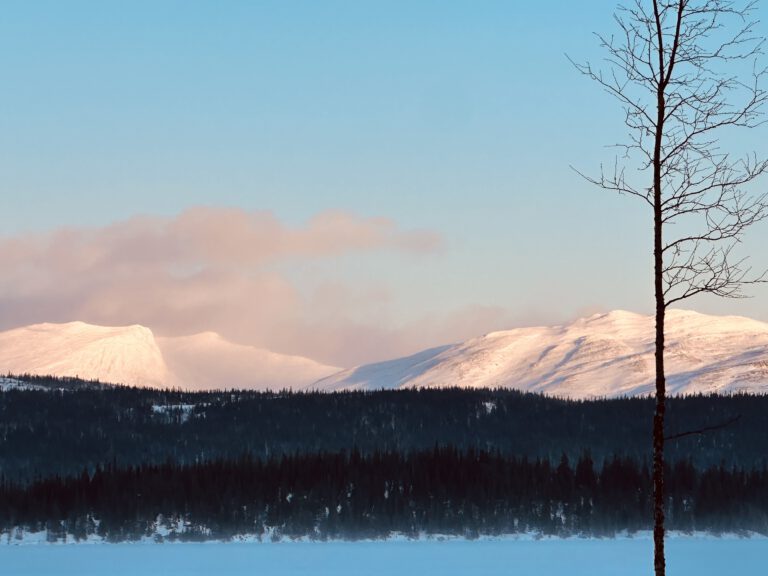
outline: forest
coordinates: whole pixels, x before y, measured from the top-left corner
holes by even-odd
[[[651,484],[648,466],[628,458],[612,457],[597,468],[586,452],[573,465],[564,454],[555,466],[546,460],[508,457],[484,451],[439,448],[404,454],[376,451],[366,456],[358,452],[300,454],[270,458],[264,461],[246,456],[234,461],[217,460],[185,466],[172,463],[124,468],[109,467],[65,479],[54,477],[24,486],[0,483],[0,531],[9,540],[26,532],[46,530],[48,540],[83,539],[95,534],[112,542],[145,538],[177,540],[229,539],[248,535],[277,540],[282,538],[347,539],[452,535],[466,537],[527,533],[564,536],[611,536],[619,532],[631,533],[651,528]],[[688,461],[680,461],[667,469],[669,530],[768,534],[768,470],[714,467],[699,471]]]
[[[93,385],[76,381],[36,378],[32,383],[47,383],[49,391],[19,390],[0,392],[0,473],[12,481],[29,481],[58,474],[63,477],[110,464],[122,467],[164,463],[168,459],[183,465],[215,459],[236,459],[245,454],[260,458],[297,453],[336,452],[355,449],[366,455],[376,450],[406,453],[442,446],[498,452],[506,456],[541,458],[556,463],[564,452],[573,462],[587,450],[598,464],[615,455],[630,457],[640,462],[650,457],[649,441],[653,409],[652,398],[630,398],[571,401],[511,390],[432,389],[342,393],[225,391],[211,392],[187,392]],[[764,467],[768,457],[768,396],[743,395],[713,396],[670,398],[667,429],[669,436],[726,422],[733,423],[709,433],[688,436],[668,442],[669,461],[690,459],[696,467],[725,466]]]
[[[434,533],[470,536],[527,532],[546,534],[608,534],[649,528],[651,397],[574,401],[509,390],[431,389],[341,393],[224,391],[194,392],[130,388],[69,379],[22,377],[37,388],[0,391],[0,528],[8,535],[45,529],[52,539],[96,534],[114,541],[152,535],[168,538],[227,538],[240,533],[266,537],[357,538]],[[768,493],[768,397],[740,394],[730,396],[700,395],[670,399],[668,413],[669,529],[767,533]],[[710,427],[702,434],[679,435]]]

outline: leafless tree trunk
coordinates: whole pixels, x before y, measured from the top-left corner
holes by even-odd
[[[666,383],[664,361],[665,312],[669,305],[702,293],[741,298],[743,285],[763,281],[764,275],[751,275],[748,267],[731,252],[747,228],[768,216],[768,195],[750,193],[750,184],[768,170],[768,161],[753,155],[737,159],[719,149],[718,135],[730,128],[754,128],[763,123],[762,110],[768,95],[759,85],[767,70],[757,67],[764,39],[755,33],[756,23],[752,18],[755,2],[741,3],[729,0],[635,0],[631,5],[619,6],[614,18],[619,28],[614,36],[597,35],[607,55],[605,70],[592,67],[590,63],[574,65],[622,103],[630,141],[617,145],[624,152],[610,173],[603,169],[599,177],[586,179],[606,189],[640,198],[650,209],[653,218],[656,402],[653,424],[654,557],[655,576],[665,576],[664,465]],[[674,223],[677,236],[667,240],[666,233]]]

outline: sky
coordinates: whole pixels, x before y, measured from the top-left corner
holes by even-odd
[[[84,321],[107,325],[144,324],[163,336],[214,330],[232,340],[343,367],[388,358],[506,328],[566,322],[578,317],[619,308],[644,313],[652,312],[651,215],[639,201],[594,188],[573,170],[595,173],[616,155],[607,145],[626,140],[621,107],[576,71],[569,60],[600,62],[602,55],[593,32],[613,32],[613,2],[419,1],[69,1],[6,0],[0,13],[0,267],[0,330],[38,322]],[[768,287],[758,285],[745,300],[692,299],[683,306],[710,313],[747,315],[768,322]],[[750,229],[741,249],[756,269],[768,267],[768,222]],[[767,155],[768,127],[741,135],[737,145]],[[768,7],[764,1],[756,16],[768,23]]]

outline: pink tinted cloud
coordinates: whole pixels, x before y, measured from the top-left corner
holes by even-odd
[[[170,218],[142,216],[94,229],[63,228],[44,234],[28,235],[0,240],[0,330],[38,322],[84,321],[103,325],[144,324],[160,335],[177,335],[212,330],[238,342],[314,357],[324,362],[343,366],[370,359],[373,350],[398,352],[403,334],[344,311],[344,303],[354,301],[358,310],[386,305],[389,295],[384,281],[370,281],[362,288],[340,280],[331,287],[325,286],[298,286],[274,266],[290,260],[327,261],[348,254],[394,250],[404,255],[430,253],[440,248],[440,238],[432,232],[401,230],[391,219],[363,218],[342,212],[323,212],[297,228],[284,225],[271,212],[248,212],[243,210],[197,207]],[[324,310],[317,310],[316,303],[324,302]]]
[[[337,316],[328,315],[311,319],[307,333],[323,336],[318,338],[305,338],[304,343],[306,355],[316,358],[338,358],[336,365],[347,367],[405,356],[436,346],[456,343],[497,330],[501,330],[520,325],[516,318],[502,307],[471,305],[440,313],[424,314],[403,323],[396,323],[380,318],[376,321],[358,321],[354,316],[345,316],[340,309]],[[282,331],[278,337],[286,337],[289,341],[296,336]]]

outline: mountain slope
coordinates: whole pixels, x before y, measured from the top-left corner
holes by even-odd
[[[492,333],[454,345],[425,351],[409,357],[353,368],[316,382],[312,388],[322,391],[411,387],[506,387],[574,398],[648,394],[654,390],[654,318],[620,310],[606,314],[596,315],[561,326],[522,328]],[[667,316],[667,383],[670,394],[741,391],[768,392],[768,324],[741,317],[715,317],[690,311],[670,310]]]
[[[231,343],[213,332],[181,337],[155,337],[151,330],[143,326],[111,327],[96,326],[80,322],[63,324],[40,324],[0,332],[0,373],[69,376],[129,385],[153,387],[177,387],[188,390],[220,388],[274,389],[304,387],[315,380],[336,372],[338,368],[326,366],[305,358],[278,354],[248,346]]]
[[[170,374],[150,330],[142,326],[112,327],[95,326],[81,322],[72,322],[64,324],[37,324],[0,333],[0,371],[15,374],[26,373],[44,375],[67,376],[140,386],[160,387],[169,380]]]
[[[301,388],[318,379],[337,372],[339,368],[326,366],[304,357],[280,354],[250,346],[231,343],[212,331],[189,336],[169,338],[161,337],[157,338],[158,345],[173,376],[173,385],[189,390],[217,387],[259,389]]]

